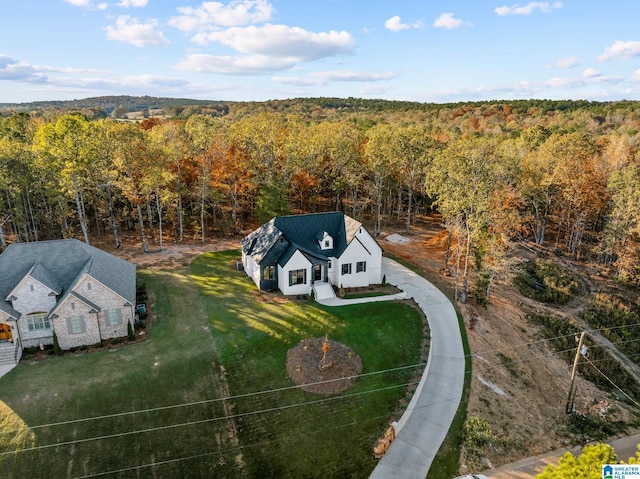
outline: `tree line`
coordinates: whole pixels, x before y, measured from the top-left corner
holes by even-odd
[[[185,119],[162,120],[149,119],[139,123],[90,118],[80,112],[51,115],[16,113],[0,118],[0,247],[10,242],[78,237],[89,243],[93,237],[109,237],[118,248],[124,236],[136,236],[146,252],[153,241],[161,249],[166,238],[184,242],[186,236],[204,241],[209,235],[235,233],[280,214],[340,210],[371,225],[374,235],[379,235],[386,223],[402,224],[407,233],[424,212],[439,212],[449,233],[449,247],[444,267],[456,275],[456,294],[464,302],[469,291],[470,268],[476,269],[475,296],[487,300],[493,280],[509,270],[515,246],[522,240],[547,245],[575,258],[595,260],[621,279],[640,284],[640,171],[637,105],[624,101],[617,110],[601,106],[552,110],[489,102],[482,104],[446,105],[428,110],[382,110],[365,114],[331,115],[313,108],[299,114],[258,109],[227,116],[194,114]]]

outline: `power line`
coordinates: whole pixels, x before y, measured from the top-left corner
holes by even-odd
[[[610,383],[634,404],[640,408],[640,404],[637,402],[619,387],[596,366],[585,356],[585,358],[589,364],[590,364]]]
[[[419,383],[416,381],[389,386],[356,393],[352,393],[338,396],[271,408],[230,415],[226,415],[221,417],[206,419],[150,428],[106,435],[70,441],[61,442],[8,451],[0,452],[0,456],[44,449],[55,447],[72,445],[89,442],[151,432],[220,421],[283,410],[291,408],[316,404],[369,394],[411,385]]]
[[[274,389],[258,391],[236,395],[157,407],[89,417],[30,426],[31,430],[79,423],[120,417],[132,415],[162,411],[179,408],[213,403],[228,400],[233,400],[286,391],[303,387],[326,384],[347,379],[354,379],[426,366],[426,362],[403,366],[356,375],[346,378],[340,378],[314,382],[301,385],[293,385]],[[519,347],[536,345],[575,335],[568,334],[500,348],[496,348],[464,356],[471,357],[475,355],[499,352],[505,350],[512,350]],[[557,351],[549,355],[536,356],[512,362],[517,363],[525,362],[571,351],[575,348],[569,350]],[[602,331],[622,328],[626,326],[615,326],[613,327],[587,331]],[[640,326],[639,322],[626,327]],[[628,340],[623,343],[635,342],[640,340]],[[595,345],[592,347],[607,347],[604,345]],[[612,344],[621,344],[624,342],[612,342]]]
[[[32,430],[87,422],[97,420],[110,419],[125,416],[162,411],[197,405],[201,405],[230,400],[233,400],[287,391],[287,390],[298,389],[311,386],[322,385],[345,380],[362,378],[366,377],[422,367],[426,366],[427,363],[418,363],[409,365],[350,376],[343,378],[332,379],[290,386],[235,395],[177,404],[129,411],[98,416],[94,416],[32,426],[28,428]],[[14,432],[18,429],[6,432]]]
[[[203,453],[195,455],[161,461],[123,468],[116,470],[105,471],[72,478],[73,479],[89,479],[111,474],[116,474],[151,467],[175,463],[195,459],[202,458],[218,454],[224,454],[254,447],[267,445],[272,443],[294,438],[303,437],[313,434],[317,434],[327,431],[353,426],[386,417],[386,415],[368,417],[367,419],[360,421],[354,421],[350,423],[337,425],[316,430],[306,433],[299,434],[280,439],[272,439],[252,444]]]

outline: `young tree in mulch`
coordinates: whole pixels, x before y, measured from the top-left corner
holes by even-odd
[[[302,389],[311,393],[328,395],[341,393],[350,388],[355,382],[362,369],[362,362],[360,357],[352,348],[336,341],[326,338],[307,338],[288,351],[286,367],[289,377]]]

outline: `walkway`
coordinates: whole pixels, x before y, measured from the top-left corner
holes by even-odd
[[[336,298],[324,304],[335,305],[369,301],[376,301],[392,299],[413,298],[425,313],[429,324],[431,338],[428,362],[420,382],[404,414],[395,426],[397,435],[386,454],[379,462],[369,478],[373,479],[400,478],[425,479],[434,458],[446,436],[459,404],[463,390],[465,363],[461,337],[456,313],[451,303],[445,295],[425,279],[396,262],[383,257],[383,271],[388,282],[404,291],[398,295],[346,300]]]

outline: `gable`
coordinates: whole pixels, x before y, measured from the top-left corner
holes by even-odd
[[[132,304],[135,304],[136,266],[131,263],[77,240],[73,239],[11,244],[0,256],[0,290],[0,297],[4,299],[9,297],[11,292],[28,276],[46,285],[54,296],[68,293],[83,274],[89,274],[108,288]],[[5,313],[10,305],[5,301],[0,301],[0,307]]]

